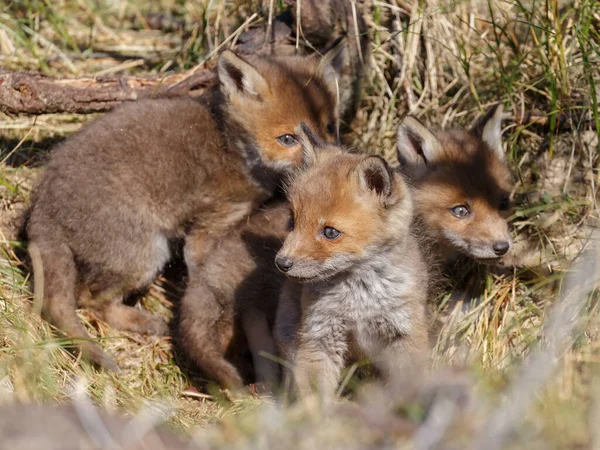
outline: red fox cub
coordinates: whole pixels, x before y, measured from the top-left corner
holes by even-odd
[[[293,373],[300,396],[309,393],[314,383],[327,400],[335,394],[342,369],[350,360],[367,356],[380,368],[385,376],[423,371],[428,355],[428,335],[426,321],[426,304],[428,288],[428,268],[421,254],[417,240],[411,232],[413,213],[411,195],[402,175],[393,171],[383,159],[377,156],[347,152],[340,148],[324,144],[308,130],[305,146],[308,169],[296,175],[287,191],[293,216],[293,226],[275,260],[276,265],[289,279],[280,302],[276,325],[279,344],[293,361]],[[300,310],[296,314],[294,302],[299,302]],[[294,296],[300,290],[300,299]]]
[[[185,295],[194,296],[194,279],[201,275],[203,263],[213,244],[273,194],[282,176],[302,164],[303,152],[294,132],[301,122],[309,123],[323,139],[336,132],[336,83],[333,69],[313,58],[242,58],[228,50],[220,56],[217,67],[220,85],[200,100],[187,98],[147,100],[125,104],[88,125],[55,149],[35,190],[27,231],[35,274],[35,296],[43,298],[43,313],[70,338],[86,340],[89,336],[76,315],[77,305],[91,308],[104,320],[116,328],[146,333],[166,333],[166,324],[149,314],[121,303],[124,296],[150,284],[170,257],[170,244],[173,238],[186,237],[185,258],[190,274],[192,289]],[[95,342],[80,343],[83,355],[105,368],[119,369]]]
[[[193,297],[186,296],[181,304],[178,333],[179,345],[191,362],[209,379],[217,382],[222,388],[240,392],[244,382],[254,378],[255,382],[271,390],[279,383],[279,365],[268,355],[278,355],[272,335],[280,290],[285,279],[278,271],[273,262],[275,256],[287,234],[289,222],[289,206],[280,199],[255,213],[229,233],[221,238],[204,265],[204,276],[190,281],[189,290],[195,293]],[[245,356],[250,351],[253,369],[248,371],[248,366],[240,356]]]
[[[414,117],[406,117],[399,126],[397,138],[397,151],[400,169],[410,180],[414,187],[413,194],[417,218],[424,223],[424,230],[437,244],[444,260],[461,253],[480,261],[489,262],[499,259],[509,251],[512,244],[506,220],[509,207],[509,194],[511,190],[511,175],[505,163],[501,135],[502,104],[488,110],[471,131],[457,130],[432,132]]]

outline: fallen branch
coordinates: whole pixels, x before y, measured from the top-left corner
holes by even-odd
[[[199,95],[217,79],[212,70],[202,70],[190,75],[184,73],[162,77],[135,77],[131,76],[69,79],[57,79],[35,72],[16,72],[0,71],[0,111],[9,114],[24,114],[35,115],[53,113],[90,113],[107,111],[122,102],[151,97],[168,96]]]
[[[58,79],[34,72],[13,72],[0,69],[0,111],[10,115],[23,114],[34,115],[54,113],[77,113],[82,114],[108,111],[123,101],[129,101],[146,98],[188,96],[197,97],[217,81],[212,61],[183,73],[161,76],[109,76],[72,79]],[[362,18],[352,17],[344,0],[313,0],[302,7],[301,13],[302,33],[302,47],[296,49],[293,25],[295,21],[293,15],[295,0],[289,0],[291,14],[283,14],[271,22],[249,28],[236,38],[235,51],[241,54],[291,54],[322,50],[336,40],[352,30],[358,29],[357,23],[363,24]],[[358,95],[359,89],[357,82],[363,67],[358,68],[356,61],[363,56],[353,48],[355,44],[348,38],[350,50],[340,84],[340,91],[349,98],[341,98],[342,114],[353,116],[356,102],[352,95]],[[303,38],[312,37],[311,45]],[[323,19],[329,26],[322,29]],[[353,31],[352,40],[357,32]]]
[[[130,101],[145,98],[188,96],[196,97],[200,95],[209,87],[216,82],[216,76],[210,63],[202,67],[197,67],[185,72],[163,76],[109,76],[72,79],[58,79],[34,72],[15,72],[0,70],[0,110],[8,115],[17,114],[36,115],[54,113],[76,113],[83,114],[108,111],[123,101]],[[252,28],[240,35],[236,51],[242,54],[265,53],[268,49],[272,52],[280,52],[279,48],[288,45],[286,39],[291,35],[291,29],[283,23],[279,22],[271,29],[271,39],[267,40],[264,28]]]

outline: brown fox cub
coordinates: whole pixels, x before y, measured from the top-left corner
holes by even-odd
[[[294,361],[294,375],[300,395],[308,393],[315,382],[322,394],[329,399],[335,392],[341,371],[350,359],[368,357],[388,376],[422,369],[428,357],[428,336],[426,322],[426,303],[428,288],[428,269],[421,255],[418,243],[410,229],[413,216],[410,192],[401,175],[394,172],[381,157],[350,153],[323,143],[315,136],[308,133],[310,142],[306,147],[308,169],[296,176],[288,190],[293,217],[293,227],[276,257],[276,265],[291,281],[301,283],[300,299],[294,297],[294,285],[288,285],[277,315],[277,336],[283,348]],[[300,301],[299,323],[292,323],[298,319],[293,303]]]
[[[458,130],[431,132],[415,118],[407,116],[399,126],[397,138],[398,159],[400,163],[400,170],[407,175],[414,186],[413,192],[416,216],[424,223],[425,232],[438,244],[442,259],[448,259],[460,252],[481,261],[493,261],[503,256],[510,250],[512,243],[505,218],[508,214],[511,185],[511,175],[505,163],[501,135],[502,106],[498,105],[490,110],[470,131]]]
[[[275,266],[273,260],[289,230],[290,216],[289,206],[282,196],[269,202],[217,242],[203,266],[202,271],[188,282],[188,292],[182,300],[178,331],[179,345],[188,357],[208,378],[217,382],[222,388],[240,390],[244,381],[252,377],[252,371],[248,371],[239,357],[249,350],[252,356],[255,381],[273,389],[279,382],[279,365],[263,353],[277,355],[272,332],[282,284],[286,280]],[[335,142],[335,136],[328,135],[325,140]]]
[[[209,258],[205,261],[203,274],[190,281],[188,287],[189,294],[184,297],[181,306],[178,335],[180,346],[192,362],[209,378],[219,383],[222,388],[238,390],[242,388],[244,379],[252,377],[252,371],[243,371],[245,365],[239,361],[239,356],[251,351],[256,382],[263,383],[270,388],[276,387],[279,377],[279,365],[261,352],[273,355],[277,354],[272,334],[279,295],[284,280],[272,261],[287,234],[290,220],[289,206],[280,199],[252,215],[232,232],[221,238]]]
[[[158,99],[129,103],[93,122],[55,149],[35,191],[27,230],[33,266],[44,268],[35,274],[38,298],[43,295],[44,314],[70,338],[89,338],[75,312],[76,304],[94,309],[100,317],[115,327],[139,332],[164,333],[167,329],[163,322],[148,314],[122,304],[123,296],[152,282],[170,256],[169,245],[172,238],[186,236],[185,257],[192,282],[213,243],[272,195],[282,175],[302,163],[303,154],[294,132],[301,122],[310,123],[319,135],[334,134],[337,121],[334,70],[312,58],[242,58],[227,50],[220,57],[218,63],[219,87],[199,101],[191,99]],[[83,342],[80,350],[94,362],[116,370],[116,364],[94,343]]]

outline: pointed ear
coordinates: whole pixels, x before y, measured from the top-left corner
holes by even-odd
[[[316,75],[322,80],[330,94],[338,101],[341,94],[340,89],[339,82],[343,68],[347,63],[349,56],[346,42],[339,37],[324,54],[319,61],[317,68]]]
[[[357,167],[361,185],[367,191],[373,192],[381,198],[386,205],[392,194],[394,178],[391,167],[387,163],[382,157],[373,155],[365,158]]]
[[[442,150],[442,145],[436,136],[424,125],[417,119],[411,116],[406,116],[399,125],[397,136],[397,156],[401,167],[414,171],[416,169],[424,170],[427,165],[435,161],[439,156]]]
[[[480,138],[488,145],[491,150],[495,152],[500,159],[504,159],[504,152],[502,140],[502,128],[501,124],[503,109],[503,104],[498,104],[493,107],[483,116],[479,119],[470,132]]]
[[[240,94],[259,99],[270,91],[267,83],[263,76],[249,63],[229,50],[225,50],[220,56],[218,62],[218,74],[221,85],[225,93],[229,96]]]
[[[317,160],[317,154],[320,149],[327,145],[312,131],[312,129],[303,122],[295,129],[296,140],[297,139],[302,147],[303,153],[303,164],[304,168],[311,167]]]

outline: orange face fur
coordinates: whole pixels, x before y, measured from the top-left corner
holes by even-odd
[[[362,261],[383,245],[395,239],[400,234],[399,229],[408,228],[412,215],[411,203],[406,186],[401,176],[392,172],[383,159],[376,156],[348,153],[337,147],[326,146],[318,149],[310,167],[295,178],[288,191],[293,217],[293,226],[276,259],[276,265],[290,277],[299,281],[310,281],[324,279],[349,269],[358,261]]]
[[[468,255],[479,260],[492,260],[500,258],[509,251],[512,244],[506,219],[509,207],[508,199],[512,188],[511,175],[504,161],[500,133],[501,108],[491,111],[473,131],[457,130],[433,134],[422,125],[413,120],[405,120],[400,126],[398,138],[398,154],[402,170],[406,172],[413,181],[416,214],[423,220],[429,234],[443,246]]]
[[[294,133],[295,128],[302,122],[308,125],[323,139],[331,143],[336,142],[338,118],[336,104],[335,78],[336,74],[330,66],[320,64],[316,58],[280,57],[269,60],[262,58],[250,58],[246,60],[232,54],[219,61],[219,75],[223,90],[227,96],[227,105],[229,117],[251,135],[252,143],[259,150],[261,160],[267,165],[276,169],[284,169],[297,166],[302,162],[302,149]]]

